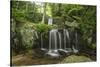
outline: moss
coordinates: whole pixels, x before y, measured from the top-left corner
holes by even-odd
[[[56,60],[52,59],[47,59],[49,58],[45,57],[40,58],[36,56],[33,54],[34,52],[35,51],[31,50],[29,52],[24,55],[22,54],[15,56],[12,57],[12,65],[16,66],[17,65],[37,65],[50,64],[56,64],[69,63],[82,62],[88,62],[92,61],[90,58],[82,55],[81,56],[75,55],[71,55],[64,58],[65,57],[63,57],[59,59],[54,59]]]
[[[63,59],[60,63],[69,63],[82,62],[88,62],[92,61],[89,57],[83,56],[72,55],[70,56],[69,56],[65,58],[64,57],[64,61]]]

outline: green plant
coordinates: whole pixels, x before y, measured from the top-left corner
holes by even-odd
[[[45,33],[54,28],[56,28],[56,25],[49,25],[40,23],[35,25],[35,30],[40,33]]]

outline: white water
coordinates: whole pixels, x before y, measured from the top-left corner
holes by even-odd
[[[56,29],[54,29],[50,31],[49,36],[49,51],[45,54],[55,57],[59,56],[58,50],[56,49],[58,49],[57,46],[57,34],[58,30]],[[55,40],[52,40],[53,39]]]
[[[54,29],[50,31],[49,38],[49,50],[53,49],[52,46],[54,45],[54,48],[56,51],[57,47],[57,34],[58,30],[56,29]],[[53,42],[54,44],[52,44]],[[52,40],[53,39],[55,40]]]
[[[68,45],[70,48],[70,42],[69,31],[66,29],[64,29],[64,49],[68,48],[65,46]],[[65,44],[67,43],[66,41],[68,41],[68,43],[69,44]],[[68,39],[69,40],[67,40],[67,39]]]
[[[77,53],[78,51],[78,43],[77,32],[75,34],[75,47],[73,44],[72,48],[74,53]]]
[[[50,18],[48,20],[48,25],[52,25],[53,20],[54,19]]]
[[[56,32],[54,32],[55,44],[55,50],[57,50],[57,33],[59,31],[55,30]]]
[[[66,49],[66,37],[65,28],[63,32],[64,34],[64,49]]]
[[[58,50],[49,50],[46,54],[53,57],[59,57],[60,55],[58,52]]]
[[[65,29],[65,32],[68,39],[68,45],[70,48],[70,40],[69,33],[67,29]]]
[[[74,48],[76,47],[72,46],[73,52],[76,53],[78,52],[78,50]]]
[[[69,31],[67,29],[63,29],[63,34],[62,33],[58,31],[58,29],[53,29],[49,32],[49,50],[45,53],[50,56],[57,57],[57,56],[60,56],[59,51],[62,52],[66,53],[66,54],[70,52],[72,52],[72,49],[73,49],[73,52],[76,53],[78,52],[77,45],[78,44],[77,33],[75,33],[75,45],[74,45],[71,47],[71,45],[70,45],[70,36],[69,36]],[[41,34],[41,48],[42,50],[46,50],[43,48],[43,35]],[[64,46],[64,48],[62,47],[62,44]],[[63,41],[62,38],[65,40]],[[61,35],[63,35],[63,37]],[[59,45],[59,48],[58,48]],[[71,49],[71,48],[73,48]],[[57,35],[58,34],[58,35]],[[58,39],[57,38],[58,38]],[[63,44],[64,43],[64,44]]]
[[[61,34],[62,33],[58,32],[59,40],[59,45],[60,47],[58,48],[62,49],[62,45],[61,47],[62,42],[61,38]]]
[[[35,35],[37,39],[39,38],[37,32],[35,32]]]

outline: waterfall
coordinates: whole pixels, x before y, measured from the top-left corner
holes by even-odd
[[[61,34],[62,33],[58,32],[59,40],[59,45],[60,47],[58,48],[62,49],[62,45],[61,47],[62,42],[61,38]]]
[[[58,31],[54,32],[55,44],[55,50],[57,50],[57,32]]]
[[[43,46],[43,34],[41,34],[41,50],[45,51],[46,50]]]
[[[77,36],[78,38],[77,33],[76,31],[75,36],[75,47],[73,44],[72,48],[74,53],[78,53],[78,40]]]
[[[48,25],[52,25],[53,20],[54,19],[50,18],[48,20]]]
[[[46,54],[51,56],[56,57],[60,56],[57,49],[58,49],[57,46],[57,36],[58,30],[56,29],[54,29],[50,31],[49,36],[49,50]]]
[[[57,34],[58,30],[56,29],[54,29],[50,31],[49,38],[49,50],[54,49],[55,49],[56,51],[57,47]],[[53,47],[54,45],[54,48]]]
[[[69,32],[66,28],[65,31],[68,41],[68,45],[70,48],[70,41]]]
[[[63,32],[64,34],[64,49],[66,49],[66,35],[65,28]]]
[[[77,45],[78,44],[78,35],[77,35],[77,32],[74,34],[75,35],[75,44],[71,47],[71,44],[70,44],[70,36],[69,36],[70,34],[69,34],[69,31],[66,29],[61,30],[63,31],[63,33],[61,33],[61,31],[58,31],[58,29],[52,29],[51,31],[49,31],[49,44],[48,44],[49,49],[47,50],[47,49],[44,49],[44,47],[43,47],[43,34],[41,34],[41,50],[47,50],[46,55],[52,56],[52,57],[58,57],[63,54],[64,55],[64,54],[67,54],[73,51],[72,50],[73,50],[74,53],[77,53],[79,51],[77,50],[78,48],[77,48],[79,46]],[[65,47],[63,48],[63,46]],[[64,40],[64,41],[63,41]],[[71,49],[72,48],[72,49]]]
[[[73,51],[74,53],[78,53],[78,50],[74,48],[76,47],[72,46]]]
[[[43,34],[41,34],[40,37],[41,42],[40,46],[41,50],[45,50],[43,46]],[[36,31],[34,33],[37,40],[39,38],[38,33]]]
[[[69,31],[66,29],[64,29],[64,49],[71,47],[70,46],[70,42]],[[67,43],[66,41],[68,41],[68,47],[66,47]]]
[[[38,34],[35,30],[35,35],[38,40],[38,37],[39,39]]]
[[[49,36],[49,50],[51,50],[51,41],[52,33],[50,31]]]
[[[63,44],[61,43],[62,42],[60,37],[61,37],[61,34],[58,32],[58,35],[59,35],[59,43],[60,43],[60,49],[59,50],[60,52],[69,53],[69,52],[72,52],[72,50],[70,46],[70,37],[69,37],[69,31],[67,29],[63,29],[63,38],[64,38],[64,41],[63,42],[65,43],[63,45],[64,45],[64,48],[61,49],[61,45]],[[68,44],[67,43],[66,41],[68,41]],[[68,46],[67,46],[68,45]]]

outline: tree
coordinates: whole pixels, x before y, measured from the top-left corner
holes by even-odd
[[[42,5],[43,9],[43,14],[42,19],[42,23],[45,23],[45,19],[46,13],[46,3],[43,3],[43,7]]]

